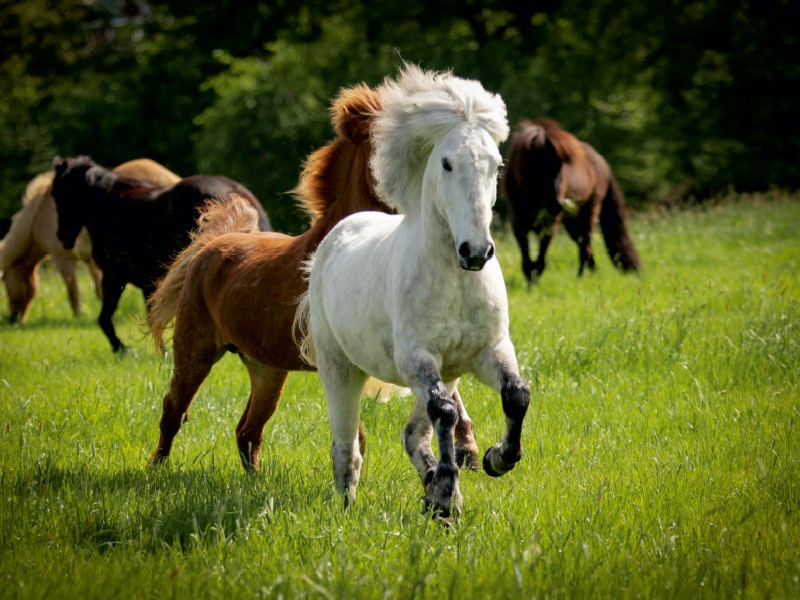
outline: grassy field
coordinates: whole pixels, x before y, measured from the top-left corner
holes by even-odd
[[[518,252],[509,235],[497,244],[509,291],[512,337],[534,397],[524,431],[525,456],[515,471],[498,480],[479,472],[462,472],[463,518],[448,530],[420,516],[421,487],[399,441],[412,399],[366,402],[363,417],[369,440],[357,504],[346,511],[333,490],[325,402],[315,374],[292,374],[276,417],[267,425],[261,472],[246,476],[236,454],[233,431],[248,392],[246,372],[233,355],[221,360],[197,397],[167,467],[148,471],[144,465],[156,442],[160,405],[170,377],[171,359],[160,359],[134,323],[143,316],[140,291],[128,288],[116,318],[120,335],[137,353],[116,360],[94,320],[99,310],[84,273],[81,283],[87,316],[77,321],[70,316],[62,283],[52,271],[46,273],[26,326],[0,325],[0,598],[175,598],[202,597],[329,598],[800,597],[800,201],[752,198],[669,215],[639,214],[630,223],[646,269],[640,278],[613,271],[600,238],[595,241],[598,271],[577,280],[577,249],[564,235],[555,239],[542,283],[529,289],[520,273]],[[499,439],[504,423],[499,397],[467,376],[460,384],[482,451]]]

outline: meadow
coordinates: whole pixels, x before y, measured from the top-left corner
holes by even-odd
[[[134,351],[116,359],[95,321],[100,307],[83,272],[84,318],[72,319],[62,282],[52,270],[45,272],[27,324],[0,327],[0,598],[505,598],[688,598],[798,598],[800,587],[800,200],[776,194],[735,198],[679,212],[636,214],[630,225],[645,268],[641,276],[624,276],[613,270],[600,237],[595,242],[598,272],[577,279],[577,247],[563,234],[554,239],[545,275],[530,288],[521,275],[518,250],[510,234],[498,237],[498,254],[508,285],[512,335],[524,376],[532,386],[532,403],[524,429],[524,459],[511,474],[495,480],[480,472],[461,472],[464,515],[448,529],[420,515],[422,489],[399,441],[412,399],[396,396],[388,403],[367,399],[362,408],[368,447],[357,503],[346,511],[333,489],[325,400],[316,374],[291,374],[277,415],[267,425],[260,473],[248,476],[239,465],[233,431],[248,394],[247,374],[234,355],[224,357],[200,391],[165,468],[144,468],[157,440],[161,401],[169,383],[172,357],[160,358],[137,324],[145,315],[139,290],[128,288],[115,318],[120,336]],[[459,384],[482,452],[500,438],[504,423],[499,396],[467,376]]]

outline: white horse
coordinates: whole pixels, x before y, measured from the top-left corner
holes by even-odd
[[[501,394],[506,421],[505,437],[484,455],[483,466],[488,475],[499,476],[511,470],[521,458],[521,432],[530,397],[529,386],[520,378],[514,348],[509,337],[506,289],[489,230],[501,159],[497,145],[509,135],[505,105],[499,96],[488,92],[477,82],[405,65],[396,81],[387,79],[383,85],[384,106],[373,123],[371,166],[380,198],[401,214],[358,213],[341,221],[322,242],[310,267],[310,288],[297,313],[306,359],[317,366],[326,395],[333,440],[332,454],[335,485],[347,503],[354,501],[362,460],[359,450],[358,433],[361,390],[369,375],[412,389],[417,399],[403,434],[403,445],[425,488],[424,507],[442,518],[459,515],[461,503],[453,437],[458,414],[453,394],[459,378],[468,371]],[[430,447],[435,425],[441,459],[437,462]]]

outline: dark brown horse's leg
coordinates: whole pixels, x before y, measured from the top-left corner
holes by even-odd
[[[288,371],[273,368],[262,364],[249,357],[243,355],[242,360],[249,372],[251,383],[251,393],[245,410],[236,429],[236,435],[239,452],[243,465],[248,470],[257,470],[264,426],[274,413],[277,408],[283,387],[288,376]]]
[[[579,266],[578,277],[583,274],[587,266],[594,271],[595,265],[591,243],[591,238],[593,226],[593,213],[592,206],[588,204],[583,206],[580,213],[577,217],[568,220],[564,220],[564,226],[570,236],[577,244],[579,251]]]
[[[530,256],[528,234],[531,229],[530,223],[515,218],[513,226],[514,234],[520,248],[522,257],[522,268],[525,276],[530,282],[534,266]]]
[[[124,346],[116,335],[112,320],[113,315],[118,305],[120,298],[125,286],[125,283],[105,273],[103,280],[103,301],[100,315],[98,319],[99,326],[105,334],[112,346],[113,352],[119,352],[125,349]]]
[[[553,233],[552,229],[550,232],[540,234],[539,239],[540,243],[538,256],[532,267],[532,272],[537,277],[542,275],[546,265],[546,254],[553,237]]]
[[[174,370],[169,390],[163,401],[162,416],[160,422],[160,436],[158,445],[150,460],[151,466],[164,461],[169,455],[173,441],[183,423],[188,417],[188,412],[193,398],[216,362],[224,355],[225,351],[217,347],[213,340],[213,323],[209,317],[202,317],[196,321],[205,325],[194,327],[194,322],[184,325],[183,321],[177,321],[173,340],[174,362]]]
[[[456,462],[459,467],[471,470],[479,470],[479,450],[473,432],[473,423],[468,415],[465,407],[457,389],[454,389],[452,396],[456,403],[456,407],[458,412],[458,420],[455,427],[455,442]]]

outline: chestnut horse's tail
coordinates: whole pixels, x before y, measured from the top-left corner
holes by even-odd
[[[249,202],[237,194],[232,194],[227,201],[211,200],[201,209],[197,230],[191,233],[191,243],[176,257],[167,273],[159,283],[156,290],[148,301],[149,311],[147,319],[148,333],[153,335],[160,353],[163,348],[163,335],[175,317],[181,293],[184,286],[192,259],[211,241],[227,233],[254,233],[259,231],[259,214]]]
[[[639,271],[641,267],[641,261],[627,229],[626,218],[626,209],[624,197],[613,175],[611,175],[607,193],[602,205],[599,219],[606,247],[614,265],[624,271]]]

